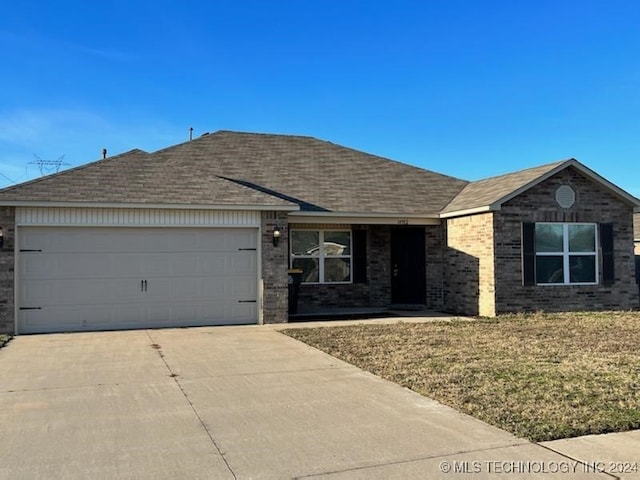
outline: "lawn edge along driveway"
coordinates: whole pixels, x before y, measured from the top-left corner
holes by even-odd
[[[640,429],[640,351],[636,348],[640,338],[640,312],[591,312],[586,313],[510,315],[492,319],[435,321],[423,323],[361,324],[337,327],[285,329],[281,332],[356,366],[521,437],[538,442],[578,436]]]

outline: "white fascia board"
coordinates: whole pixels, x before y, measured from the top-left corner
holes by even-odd
[[[0,206],[31,207],[64,207],[87,208],[96,208],[161,209],[184,210],[231,210],[254,211],[284,211],[291,212],[299,210],[299,206],[293,204],[290,206],[258,205],[254,204],[248,205],[210,205],[188,204],[166,204],[144,203],[87,202],[57,202],[35,201],[7,201],[0,202]]]
[[[475,214],[484,213],[495,210],[497,210],[500,208],[494,208],[490,205],[486,205],[488,206],[483,206],[469,209],[461,210],[454,211],[441,214],[440,217],[444,219],[462,216],[474,215]]]
[[[410,214],[370,213],[346,212],[319,212],[297,211],[289,214],[289,222],[294,223],[312,223],[351,224],[368,224],[391,225],[438,225],[441,223],[437,214],[432,215]]]

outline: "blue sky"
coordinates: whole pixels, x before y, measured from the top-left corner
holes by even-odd
[[[190,126],[196,135],[221,129],[309,135],[458,177],[474,180],[573,156],[634,195],[640,195],[640,2],[611,0],[461,1],[359,1],[345,0],[305,1],[121,1],[81,2],[60,0],[4,3],[0,23],[0,186],[40,175],[33,154],[45,160],[63,159],[73,167],[99,158],[103,147],[112,155],[136,148],[151,151],[187,140]]]

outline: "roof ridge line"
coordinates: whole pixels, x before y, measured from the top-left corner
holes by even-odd
[[[555,167],[564,164],[568,162],[574,161],[578,162],[578,160],[572,157],[565,159],[547,163],[522,169],[515,170],[501,174],[491,176],[472,181],[470,181],[470,184],[486,181],[521,173],[526,172],[537,169],[542,169],[546,167],[550,168],[550,167],[554,166]]]

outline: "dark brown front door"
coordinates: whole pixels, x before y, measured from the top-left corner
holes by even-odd
[[[426,276],[425,253],[425,227],[405,227],[403,228],[392,228],[391,233],[391,298],[392,304],[415,304],[424,305],[426,301]]]

